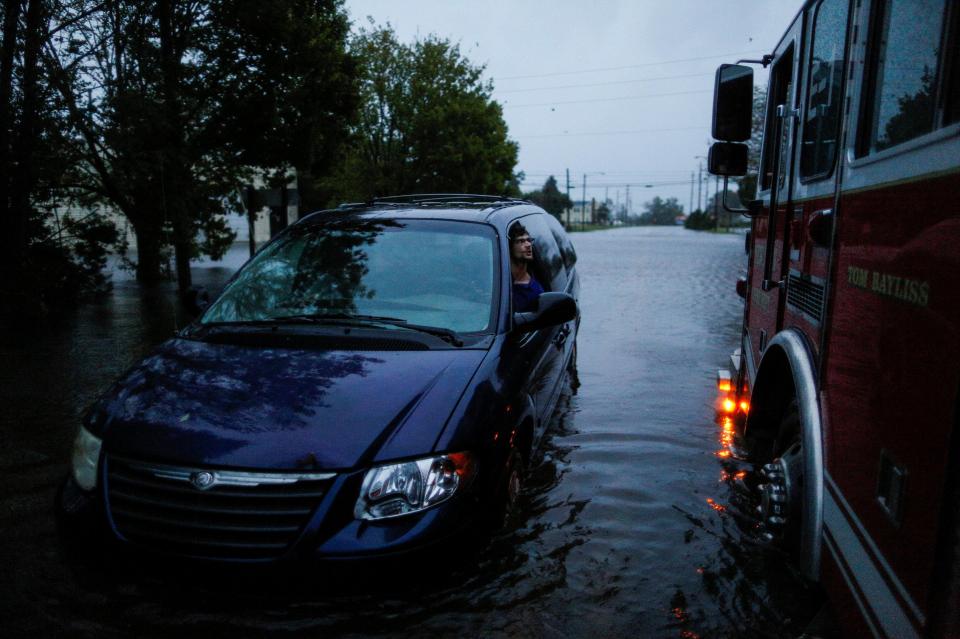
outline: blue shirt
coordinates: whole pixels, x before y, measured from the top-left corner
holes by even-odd
[[[535,309],[537,305],[537,298],[545,291],[531,273],[529,282],[524,284],[514,282],[512,289],[513,312],[525,312]]]

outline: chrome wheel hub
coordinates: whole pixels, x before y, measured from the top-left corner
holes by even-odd
[[[789,482],[786,465],[781,458],[772,463],[764,465],[760,472],[761,484],[757,487],[760,492],[760,505],[756,507],[760,517],[761,536],[768,541],[773,541],[783,537],[783,532],[787,525],[790,513],[790,503]]]
[[[758,487],[761,502],[757,508],[760,520],[760,535],[765,541],[774,542],[782,540],[790,526],[796,524],[793,520],[794,506],[797,502],[796,488],[798,484],[794,465],[786,458],[781,457],[763,466],[760,472],[761,483]]]

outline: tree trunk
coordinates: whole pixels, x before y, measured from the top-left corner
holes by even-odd
[[[148,286],[156,285],[160,279],[160,227],[143,220],[137,222],[131,221],[136,235],[137,249],[136,280],[141,284]]]
[[[26,252],[28,223],[33,212],[32,196],[35,190],[36,174],[34,161],[40,103],[38,80],[39,52],[44,39],[43,0],[30,0],[27,11],[24,38],[22,81],[22,109],[17,139],[14,146],[12,157],[14,165],[10,195],[9,226],[10,244],[6,249],[12,251],[11,258],[19,264]]]
[[[255,223],[258,208],[258,204],[256,190],[253,185],[247,185],[246,190],[247,219],[248,223],[249,249],[251,258],[255,253],[256,249]]]
[[[13,129],[12,84],[14,54],[19,49],[17,35],[21,0],[5,0],[2,42],[0,46],[0,223],[5,225],[9,219],[10,197],[10,143],[8,132]],[[13,236],[9,233],[2,233],[0,243],[1,260],[15,266],[19,263],[14,257]],[[10,273],[9,269],[5,268],[4,272]]]
[[[297,167],[297,189],[299,198],[298,219],[303,216],[324,208],[328,205],[328,201],[330,194],[327,189],[317,187],[317,180],[310,167]]]
[[[168,146],[163,158],[164,170],[162,177],[166,183],[166,204],[172,221],[178,289],[185,293],[192,283],[190,261],[193,250],[193,229],[185,208],[186,199],[185,194],[189,192],[190,179],[183,161],[183,130],[180,120],[179,88],[180,76],[180,63],[179,54],[174,48],[173,11],[172,0],[159,0],[158,7],[160,34],[161,67],[163,76],[165,123],[168,134]]]
[[[179,290],[183,293],[189,289],[192,283],[190,265],[193,249],[194,232],[185,206],[191,180],[183,161],[183,129],[180,120],[179,86],[181,61],[174,45],[172,0],[159,0],[158,7],[160,34],[161,66],[163,77],[165,116],[169,143],[163,161],[166,168],[163,176],[170,188],[166,189],[168,207],[173,229],[177,281]]]

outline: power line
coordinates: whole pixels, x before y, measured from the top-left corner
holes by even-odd
[[[678,92],[654,94],[650,94],[638,96],[628,96],[613,98],[602,98],[578,100],[566,101],[558,101],[527,104],[513,104],[505,103],[502,108],[517,108],[543,106],[551,106],[573,104],[604,102],[644,99],[648,98],[710,93],[712,93],[712,89],[708,90],[701,90]]]
[[[691,78],[698,77],[713,76],[714,72],[705,73],[687,74],[630,80],[612,81],[608,82],[567,85],[561,85],[532,88],[501,90],[495,90],[495,93],[499,94],[529,92],[552,90],[584,88],[598,87],[666,80]]]
[[[527,79],[541,77],[549,77],[606,71],[622,70],[679,63],[724,58],[728,58],[733,56],[750,55],[760,55],[761,52],[755,51],[750,51],[746,52],[739,52],[700,57],[671,60],[615,67],[596,68],[568,71],[512,76],[505,76],[493,79],[500,80]]]
[[[667,132],[690,131],[707,131],[710,127],[699,126],[694,127],[663,128],[655,129],[622,130],[612,131],[580,132],[566,132],[513,136],[517,139],[546,138],[549,137],[568,137],[591,136],[652,133]]]
[[[587,173],[603,173],[608,176],[617,175],[617,176],[656,175],[661,175],[665,174],[670,175],[686,175],[686,169],[666,170],[638,170],[612,171],[600,168],[586,170]],[[530,176],[554,176],[558,173],[552,170],[536,169],[530,169],[529,171],[525,171],[525,175]]]
[[[618,182],[599,182],[590,184],[590,188],[617,187],[633,187],[648,188],[664,186],[686,185],[690,183],[690,179],[684,179],[680,180],[660,181],[640,181]],[[525,180],[520,183],[522,185],[542,185],[541,181],[529,180]],[[578,188],[575,184],[572,188]]]

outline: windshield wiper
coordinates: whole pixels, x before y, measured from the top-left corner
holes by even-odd
[[[355,314],[340,312],[328,313],[298,314],[251,320],[245,320],[226,322],[214,322],[202,325],[203,328],[228,328],[234,326],[274,326],[282,324],[302,323],[309,324],[320,324],[324,323],[357,325],[384,324],[434,335],[457,347],[463,346],[463,341],[457,332],[450,329],[439,327],[413,324],[404,319],[386,316]]]
[[[377,323],[400,327],[437,336],[454,346],[459,347],[463,346],[463,342],[458,333],[450,329],[432,326],[413,324],[406,319],[384,316],[368,315],[337,312],[333,313],[302,314],[272,318],[276,322],[293,321],[324,322],[329,320],[363,323]]]

